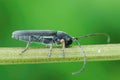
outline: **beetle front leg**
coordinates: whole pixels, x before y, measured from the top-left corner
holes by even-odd
[[[65,55],[64,51],[65,47],[65,43],[63,43],[62,52],[62,57],[65,58]]]
[[[65,58],[65,52],[64,54],[65,45],[65,41],[66,40],[62,39],[60,41],[62,44],[62,57]]]

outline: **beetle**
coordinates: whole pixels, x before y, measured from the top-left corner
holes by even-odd
[[[57,44],[58,45],[62,44],[62,55],[64,59],[65,56],[64,49],[69,47],[72,43],[74,41],[77,43],[81,50],[83,54],[84,58],[84,63],[82,67],[79,71],[73,73],[73,74],[77,74],[82,72],[84,70],[86,63],[86,55],[84,50],[81,46],[78,40],[82,38],[85,38],[93,36],[106,36],[108,37],[107,42],[110,42],[110,38],[108,34],[104,33],[98,33],[90,34],[83,36],[77,37],[73,37],[69,35],[65,32],[61,31],[49,30],[16,30],[18,31],[14,31],[12,34],[12,38],[14,38],[18,40],[26,41],[27,43],[26,47],[23,51],[22,50],[20,54],[24,53],[29,47],[30,43],[32,42],[36,42],[45,44],[50,45],[50,49],[48,55],[48,57],[51,57],[51,53],[53,46],[53,44]]]

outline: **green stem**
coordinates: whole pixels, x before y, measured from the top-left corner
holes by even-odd
[[[83,61],[83,57],[84,58],[81,52],[79,47],[75,46],[69,48],[65,48],[65,58],[62,58],[62,49],[60,48],[53,48],[52,53],[52,54],[51,58],[48,58],[48,56],[49,48],[31,48],[23,54],[21,55],[18,54],[25,48],[14,47],[16,48],[2,47],[0,49],[0,64],[5,64],[3,65],[10,64],[24,64],[31,63],[29,64],[36,63],[46,63],[63,62],[70,62]],[[120,60],[120,44],[106,44],[102,45],[87,45],[83,46],[84,49],[87,56],[87,61],[91,61],[106,60]]]

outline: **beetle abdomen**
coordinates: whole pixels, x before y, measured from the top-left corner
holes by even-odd
[[[46,36],[51,36],[56,35],[57,32],[53,30],[19,30],[12,33],[13,37],[14,35],[17,36],[17,35],[22,36],[29,36],[33,35]]]
[[[12,38],[19,39],[17,40],[29,41],[29,37],[30,35],[31,39],[30,37],[31,40],[30,41],[33,42],[37,42],[50,43],[51,40],[49,39],[45,39],[50,37],[53,36],[51,37],[56,36],[57,32],[58,31],[50,30],[17,30],[19,31],[14,31],[12,34]],[[46,36],[46,37],[45,38],[45,36]]]

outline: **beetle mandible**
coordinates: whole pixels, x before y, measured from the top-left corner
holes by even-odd
[[[83,49],[78,41],[79,39],[84,38],[90,37],[93,36],[106,36],[108,37],[107,42],[110,42],[110,38],[108,34],[104,33],[99,33],[89,34],[84,36],[76,37],[72,37],[66,33],[62,31],[48,30],[16,30],[18,31],[14,31],[12,34],[12,38],[19,39],[17,40],[22,40],[27,42],[26,48],[22,51],[21,52],[20,54],[24,53],[29,47],[30,43],[32,42],[36,42],[50,45],[50,49],[48,55],[48,57],[51,57],[51,53],[53,46],[53,44],[58,44],[56,45],[62,44],[62,55],[64,59],[65,56],[64,49],[70,46],[74,40],[76,43],[77,43],[81,50],[83,54],[84,58],[84,63],[82,67],[79,71],[73,73],[73,74],[77,74],[82,72],[84,70],[86,63],[86,55],[84,49]]]

